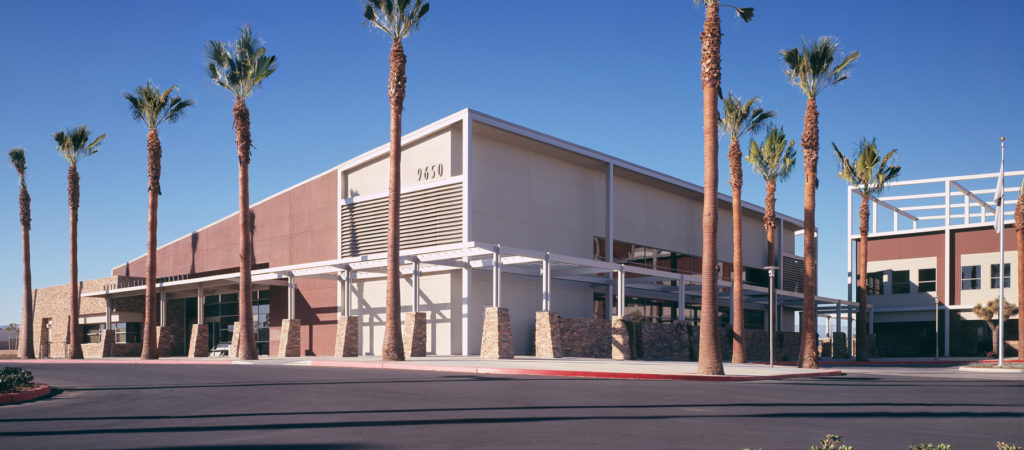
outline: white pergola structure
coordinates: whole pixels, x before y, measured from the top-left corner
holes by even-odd
[[[479,242],[462,243],[405,250],[400,253],[400,276],[411,278],[414,295],[412,306],[414,313],[420,310],[420,277],[425,274],[461,270],[489,271],[492,275],[492,306],[501,307],[502,273],[535,277],[539,278],[537,304],[540,311],[550,311],[559,301],[551,295],[551,280],[559,280],[588,284],[597,287],[607,286],[617,300],[614,312],[612,300],[605,302],[607,316],[623,315],[626,295],[677,301],[680,313],[686,309],[687,297],[699,299],[701,282],[699,276],[511,247]],[[378,253],[332,260],[253,270],[253,285],[288,286],[287,319],[295,319],[295,279],[300,277],[333,280],[338,281],[337,317],[349,315],[352,309],[352,281],[366,281],[385,278],[386,253]],[[195,278],[179,277],[156,284],[161,294],[161,313],[165,312],[167,296],[184,297],[197,296],[198,323],[202,323],[204,289],[230,289],[238,284],[237,273]],[[103,291],[83,293],[83,296],[106,298],[109,318],[111,298],[144,295],[144,282],[128,286],[106,286]],[[856,303],[818,296],[819,312],[824,315],[833,310],[850,315],[856,312]],[[768,306],[770,289],[761,286],[742,285],[747,303]],[[797,308],[802,307],[802,293],[776,290],[777,309],[771,314],[778,314],[782,307]],[[731,307],[730,292],[734,283],[724,280],[719,280],[719,300],[723,306]],[[463,324],[468,327],[468,317],[463,313]],[[161,314],[161,325],[165,325],[165,314]]]
[[[871,205],[870,220],[868,238],[893,237],[917,233],[944,232],[944,255],[950,257],[951,245],[951,233],[956,230],[995,225],[1000,220],[1004,225],[1013,222],[1013,208],[1004,208],[1003,217],[996,218],[997,210],[993,202],[999,172],[984,174],[899,181],[887,184],[889,195],[868,199]],[[863,195],[855,186],[849,186],[847,194],[847,240],[848,300],[855,301],[855,268],[856,244],[859,239],[859,215],[855,212]],[[873,333],[873,312],[901,312],[943,310],[945,331],[943,356],[949,356],[949,330],[950,310],[970,310],[972,306],[952,305],[936,300],[936,305],[878,309],[873,309],[868,317],[869,333]],[[1024,171],[1005,171],[1004,203],[1011,206],[1020,194],[1019,176],[1024,176]],[[939,288],[943,299],[950,299],[950,289],[953,280],[949,264],[944,264],[943,270],[945,283]],[[891,227],[885,222],[879,223],[879,205],[892,214]],[[1016,183],[1009,180],[1015,178]]]

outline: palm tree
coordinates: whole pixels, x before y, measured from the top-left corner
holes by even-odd
[[[721,63],[720,58],[721,34],[718,0],[701,0],[705,7],[705,20],[701,38],[701,70],[703,102],[704,195],[702,227],[702,256],[700,338],[698,354],[698,374],[724,375],[718,332],[717,277],[717,230],[718,220],[717,201],[718,179],[718,102],[721,88]],[[724,5],[735,9],[744,22],[748,22],[753,18],[754,8],[740,8]]]
[[[156,295],[155,284],[157,264],[156,256],[157,238],[157,219],[158,197],[161,193],[160,182],[162,149],[158,134],[158,126],[164,122],[174,123],[183,116],[185,109],[194,105],[194,100],[184,100],[179,97],[170,95],[178,88],[174,85],[162,92],[149,81],[144,85],[137,86],[134,93],[124,92],[123,97],[129,102],[129,109],[134,120],[143,122],[148,126],[147,143],[148,162],[147,166],[148,180],[147,277],[142,352],[141,357],[146,360],[159,358],[156,331]]]
[[[30,260],[30,239],[31,217],[30,205],[31,199],[28,192],[25,177],[26,165],[25,150],[19,146],[9,151],[10,163],[15,169],[19,176],[20,188],[19,196],[20,218],[22,229],[23,273],[24,290],[23,297],[22,314],[18,341],[19,345],[18,352],[18,357],[22,359],[34,359],[33,338],[32,328],[33,324],[32,309],[31,267]]]
[[[857,152],[851,159],[842,154],[834,142],[832,144],[840,166],[839,177],[858,188],[861,198],[859,213],[860,225],[860,239],[858,243],[857,264],[858,277],[856,295],[859,308],[856,333],[856,360],[861,361],[869,361],[867,329],[867,290],[867,265],[868,255],[867,240],[868,236],[869,204],[871,200],[876,198],[899,174],[901,167],[894,164],[894,159],[898,152],[895,148],[880,158],[875,137],[870,140],[863,138],[858,145]]]
[[[1019,191],[1014,214],[1015,222],[1017,256],[1018,282],[1018,311],[1024,311],[1024,183],[1023,181]],[[1024,359],[1024,317],[1018,317],[1018,359]]]
[[[73,359],[82,359],[81,338],[81,331],[78,325],[79,313],[79,296],[77,250],[77,231],[79,200],[79,176],[77,168],[79,160],[97,153],[100,142],[107,136],[102,134],[90,142],[90,131],[84,124],[76,127],[54,133],[53,137],[57,145],[57,150],[69,163],[68,176],[68,191],[70,215],[70,269],[71,273],[70,292],[70,312],[69,336],[70,348],[67,356]]]
[[[719,125],[730,138],[730,145],[728,154],[730,169],[730,183],[732,190],[732,230],[733,234],[732,297],[732,316],[733,330],[732,363],[747,363],[745,348],[742,281],[743,277],[742,230],[742,212],[741,195],[743,179],[742,162],[743,156],[738,138],[748,133],[756,133],[766,124],[767,120],[776,116],[776,111],[766,111],[757,105],[760,99],[756,96],[744,103],[741,98],[731,93],[723,100],[725,112],[719,119]]]
[[[240,233],[239,300],[239,344],[237,358],[253,360],[258,358],[253,327],[251,271],[253,256],[251,222],[249,207],[249,186],[248,167],[251,160],[252,141],[250,131],[249,111],[245,101],[277,68],[277,56],[266,54],[266,49],[257,40],[250,26],[246,25],[241,28],[240,39],[228,45],[221,41],[211,40],[205,46],[206,56],[208,60],[207,74],[216,84],[229,90],[234,96],[233,121],[239,165],[239,229]]]
[[[804,152],[804,258],[803,309],[801,315],[801,344],[798,360],[799,368],[818,368],[816,339],[817,319],[815,299],[817,291],[816,266],[817,260],[815,215],[816,211],[815,192],[818,184],[817,169],[819,143],[818,114],[816,98],[825,89],[839,83],[848,78],[854,61],[860,57],[859,51],[841,58],[837,65],[836,60],[840,56],[837,42],[830,37],[822,37],[810,45],[804,44],[781,52],[786,68],[784,72],[792,83],[800,88],[807,97],[804,120],[804,129],[801,142]]]
[[[768,264],[774,266],[778,265],[775,256],[775,208],[776,200],[775,195],[777,183],[786,180],[789,176],[796,161],[795,141],[786,142],[787,137],[782,127],[769,125],[767,129],[767,135],[763,144],[758,144],[756,140],[752,138],[749,144],[749,151],[746,159],[753,167],[755,173],[762,175],[766,183],[765,202],[765,211],[763,219],[763,225],[766,232]]]
[[[364,25],[368,23],[384,32],[392,39],[388,93],[390,100],[390,133],[387,249],[385,330],[382,353],[383,360],[404,360],[404,352],[399,320],[400,298],[398,253],[400,244],[399,229],[401,142],[402,111],[406,92],[406,58],[401,41],[418,28],[419,22],[429,9],[429,2],[406,0],[369,0],[364,11]]]

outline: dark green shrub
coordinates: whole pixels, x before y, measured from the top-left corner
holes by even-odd
[[[917,444],[909,445],[909,450],[951,450],[951,446],[947,444],[939,443],[941,444],[922,443]]]
[[[997,450],[1024,450],[1024,448],[1021,447],[1014,444],[1011,444],[1004,442],[1001,441],[996,443]]]
[[[0,392],[6,393],[14,391],[19,388],[31,385],[34,378],[30,371],[21,368],[13,367],[5,367],[0,372]]]
[[[838,435],[829,434],[815,446],[811,446],[811,450],[853,450],[853,447],[845,444],[841,436]]]

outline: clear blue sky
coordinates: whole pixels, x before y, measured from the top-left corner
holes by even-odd
[[[386,92],[388,40],[361,25],[361,3],[351,0],[326,2],[216,1],[80,2],[4,2],[0,7],[0,149],[25,146],[32,203],[33,284],[40,287],[68,282],[66,163],[56,152],[50,133],[81,123],[108,136],[99,153],[81,162],[80,279],[107,276],[112,267],[144,253],[146,234],[145,127],[131,120],[121,93],[149,79],[164,87],[175,84],[198,105],[179,123],[160,130],[164,151],[159,240],[165,243],[237,210],[236,167],[229,92],[212,84],[202,71],[204,41],[236,39],[239,25],[251,23],[281,67],[249,101],[255,149],[251,170],[251,197],[255,202],[388,140],[388,114]],[[862,136],[876,136],[881,146],[900,149],[904,179],[997,171],[998,136],[1008,137],[1007,169],[1024,166],[1024,26],[1024,2],[1010,0],[979,3],[906,1],[837,2],[813,0],[751,1],[757,16],[749,25],[723,10],[723,87],[745,97],[759,95],[794,139],[801,133],[804,96],[784,78],[778,50],[824,35],[837,36],[843,49],[863,52],[850,80],[819,97],[822,150],[818,215],[821,241],[820,292],[826,296],[845,297],[844,184],[835,177],[830,141],[848,149]],[[643,10],[628,2],[434,0],[421,28],[405,44],[409,58],[405,129],[410,131],[467,106],[696,183],[703,181],[698,35],[702,25],[702,9],[685,0],[646,2]],[[19,321],[22,285],[16,175],[7,165],[0,172],[0,323]],[[797,217],[803,215],[800,175],[779,187],[779,211]],[[761,204],[764,184],[748,172],[743,198]],[[722,139],[722,179],[728,176]]]

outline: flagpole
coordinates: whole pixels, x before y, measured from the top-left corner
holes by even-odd
[[[1005,263],[1005,254],[1004,250],[1005,244],[1004,234],[1005,228],[1005,198],[1001,198],[999,204],[999,208],[997,220],[997,224],[999,232],[999,242],[1000,264],[998,269],[999,299],[998,318],[999,316],[998,341],[999,346],[998,353],[998,366],[1002,368],[1004,361],[1004,307]],[[1005,137],[1001,137],[1001,159],[1000,178],[1002,178],[1005,159]],[[1005,193],[1000,192],[1001,197],[1005,197]],[[1002,182],[999,187],[1002,188]]]

